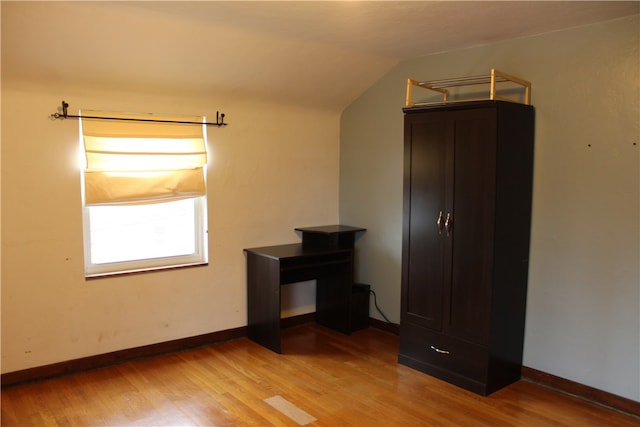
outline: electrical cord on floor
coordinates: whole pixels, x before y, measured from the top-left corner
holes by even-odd
[[[377,303],[377,299],[376,294],[373,290],[369,289],[369,291],[372,295],[373,293],[374,300],[374,304],[377,310],[382,316],[386,321],[388,323],[393,324],[386,316],[379,307]]]

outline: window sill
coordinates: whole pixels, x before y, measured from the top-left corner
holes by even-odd
[[[208,266],[209,262],[199,262],[199,263],[154,267],[144,268],[126,271],[104,272],[105,273],[87,274],[84,276],[86,281],[112,277],[125,276],[140,274],[151,273],[162,271],[182,269],[188,268]]]

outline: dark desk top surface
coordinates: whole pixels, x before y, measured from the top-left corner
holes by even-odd
[[[303,247],[301,243],[293,243],[295,244],[290,244],[243,249],[247,252],[275,259],[288,259],[318,255],[329,254],[333,254],[347,252],[351,252],[351,249],[319,249],[315,248],[311,249]]]

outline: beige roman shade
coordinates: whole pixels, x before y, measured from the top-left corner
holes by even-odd
[[[204,168],[207,162],[204,125],[158,122],[148,120],[203,122],[203,117],[172,117],[141,114],[127,114],[108,112],[82,111],[81,126],[86,162],[84,173],[85,205],[107,205],[153,203],[203,196],[206,192]],[[116,118],[120,120],[91,119],[86,116]]]

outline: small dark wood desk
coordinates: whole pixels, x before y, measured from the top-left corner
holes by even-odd
[[[247,266],[248,338],[277,353],[281,353],[280,338],[280,320],[281,310],[280,293],[282,285],[316,279],[316,322],[325,326],[346,334],[352,333],[350,310],[350,303],[353,281],[353,245],[355,233],[364,229],[346,226],[324,226],[297,230],[303,233],[303,242],[299,243],[246,249]]]

